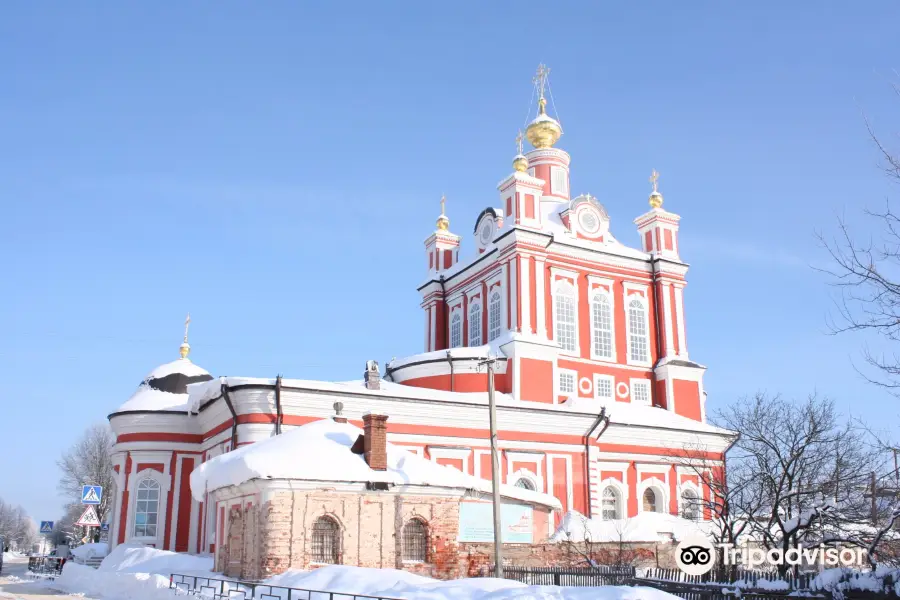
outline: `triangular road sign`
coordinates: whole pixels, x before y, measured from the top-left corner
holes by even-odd
[[[78,522],[76,522],[76,526],[87,527],[99,527],[101,523],[93,506],[89,506],[82,515]]]

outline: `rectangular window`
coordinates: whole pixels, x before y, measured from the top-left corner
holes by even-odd
[[[562,284],[560,287],[555,299],[555,307],[556,341],[559,343],[562,350],[571,353],[576,352],[577,347],[576,334],[576,312],[574,290],[570,284]]]
[[[551,167],[551,193],[555,195],[564,196],[568,196],[567,179],[565,170],[559,167]]]
[[[595,375],[595,397],[600,400],[606,400],[611,401],[614,397],[614,386],[615,384],[614,377],[610,375]]]
[[[531,177],[535,177],[535,167],[532,167],[528,169],[528,173]]]
[[[558,374],[558,390],[560,395],[575,395],[576,377],[576,371],[559,369]]]
[[[631,379],[631,397],[632,403],[644,405],[651,405],[650,394],[650,382],[646,380]]]

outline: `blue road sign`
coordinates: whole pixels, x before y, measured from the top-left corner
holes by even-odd
[[[102,523],[101,526],[101,532],[108,532],[109,530],[109,523]]]
[[[81,503],[87,505],[98,505],[101,503],[102,493],[102,487],[93,485],[84,485],[82,492],[82,499]]]
[[[40,534],[48,534],[53,532],[54,521],[42,521],[40,525]]]

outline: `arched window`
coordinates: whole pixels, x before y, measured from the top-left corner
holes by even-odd
[[[450,348],[460,347],[462,344],[462,320],[460,314],[457,312],[451,316],[450,335]]]
[[[470,305],[469,312],[469,346],[480,346],[482,343],[482,312],[480,303],[474,303]]]
[[[642,508],[643,512],[660,512],[660,505],[659,496],[653,488],[647,488],[642,495]]]
[[[649,362],[648,332],[646,311],[643,301],[637,298],[630,300],[628,311],[629,351],[630,354],[629,359],[634,362]]]
[[[555,318],[556,340],[560,345],[561,349],[568,352],[576,352],[576,309],[575,294],[572,285],[566,282],[563,282],[557,285],[555,299]]]
[[[681,496],[682,503],[681,510],[681,514],[682,518],[690,520],[700,520],[701,516],[700,503],[697,493],[692,488],[687,488],[682,491]]]
[[[531,479],[524,477],[520,477],[515,483],[515,487],[537,492],[535,483]]]
[[[603,520],[613,520],[621,518],[621,501],[620,496],[617,490],[611,486],[608,486],[603,489],[601,500],[601,512]]]
[[[404,525],[402,531],[401,544],[402,560],[412,562],[425,562],[427,557],[427,528],[424,522],[418,519],[412,519]]]
[[[598,293],[593,296],[592,303],[592,333],[593,353],[597,358],[613,359],[612,332],[612,318],[610,300],[607,294],[603,293]]]
[[[500,336],[501,328],[501,294],[496,290],[490,295],[489,310],[489,341],[492,341],[496,339]]]
[[[340,530],[339,526],[335,520],[327,516],[321,516],[314,522],[312,530],[312,561],[317,563],[336,564],[339,562],[340,549]]]
[[[134,519],[134,537],[156,537],[159,513],[160,485],[155,479],[145,478],[138,484],[137,490]]]

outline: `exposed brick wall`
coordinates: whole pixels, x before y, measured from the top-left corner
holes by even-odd
[[[290,569],[308,569],[320,566],[313,562],[311,532],[317,519],[326,515],[340,526],[340,564],[376,568],[397,568],[437,578],[447,579],[476,575],[493,561],[492,543],[458,543],[460,499],[434,496],[402,496],[394,493],[373,491],[358,493],[327,491],[299,491],[279,490],[263,496],[270,498],[261,505],[232,507],[226,515],[228,534],[216,557],[216,569],[229,576],[249,580],[260,580]],[[504,546],[504,559],[511,564],[526,566],[584,566],[583,548],[577,549],[569,544],[509,544]],[[595,559],[608,565],[624,552],[628,561],[640,566],[674,567],[674,544],[629,544],[623,549],[617,543],[595,544],[592,548]],[[407,563],[402,560],[402,528],[411,518],[426,522],[428,533],[428,551],[425,563]]]

